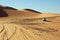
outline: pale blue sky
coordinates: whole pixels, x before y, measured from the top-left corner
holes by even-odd
[[[42,12],[49,12],[56,13],[60,13],[60,0],[0,0],[0,5],[3,5],[13,7],[19,9],[29,8],[32,9]]]

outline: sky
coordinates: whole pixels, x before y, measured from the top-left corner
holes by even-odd
[[[0,0],[0,5],[8,6],[13,7],[19,9],[23,9],[27,8],[35,10],[41,12],[46,12],[55,13],[59,13],[60,15],[60,0]]]

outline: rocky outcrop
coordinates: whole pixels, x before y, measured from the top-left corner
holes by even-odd
[[[0,17],[7,17],[8,15],[1,7],[0,10]]]

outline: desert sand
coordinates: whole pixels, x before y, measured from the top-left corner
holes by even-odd
[[[5,6],[5,8],[3,7],[1,8],[0,6],[0,40],[60,40],[60,14],[55,14],[47,13],[43,13],[39,12],[41,13],[37,12],[28,10],[22,9],[24,10],[15,10],[10,8],[6,8]],[[46,16],[47,21],[45,22],[42,20],[44,16],[45,18]],[[2,14],[5,13],[5,15]],[[6,17],[6,15],[7,15],[7,16]]]

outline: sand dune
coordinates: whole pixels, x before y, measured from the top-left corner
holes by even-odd
[[[2,10],[0,9],[0,14],[1,14],[2,12],[4,13],[5,12],[8,16],[5,16],[3,15],[2,16],[0,15],[0,40],[60,40],[60,27],[59,26],[60,26],[60,14],[44,14],[44,13],[37,13],[33,11],[29,11],[29,10],[13,10],[13,9],[10,9],[8,8],[6,9],[6,8],[4,8]],[[45,17],[47,18],[47,21],[45,22],[42,21],[42,18]],[[3,11],[5,11],[3,12]],[[2,11],[2,12],[1,11]]]

